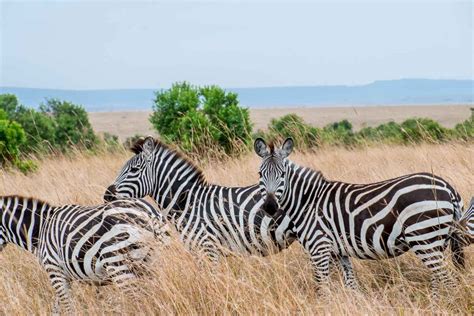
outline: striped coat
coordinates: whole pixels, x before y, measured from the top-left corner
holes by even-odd
[[[104,196],[109,201],[119,197],[137,197],[152,196],[167,217],[175,226],[186,248],[205,252],[212,260],[216,260],[224,253],[233,253],[267,255],[287,248],[295,239],[288,217],[274,218],[267,216],[261,210],[263,200],[258,185],[243,187],[226,187],[208,183],[201,170],[180,153],[155,139],[149,137],[137,142],[133,148],[135,154],[123,167],[113,184],[109,186]]]
[[[0,196],[0,249],[9,243],[14,244],[34,254],[46,271],[56,294],[54,312],[58,313],[61,307],[68,312],[72,311],[70,291],[70,282],[76,280],[98,285],[114,283],[120,286],[126,286],[144,270],[144,264],[157,241],[164,244],[169,236],[168,229],[161,216],[153,207],[143,200],[131,199],[121,199],[113,202],[95,206],[66,205],[57,207],[36,199],[17,196]]]
[[[428,173],[411,174],[380,182],[368,184],[354,184],[327,180],[320,172],[296,165],[287,159],[293,147],[293,142],[289,138],[279,150],[267,145],[261,138],[255,141],[255,150],[262,159],[260,170],[260,183],[266,200],[264,209],[270,214],[283,213],[290,217],[299,240],[311,256],[318,281],[327,283],[331,256],[339,258],[343,265],[346,284],[351,287],[357,287],[349,257],[364,259],[380,259],[398,256],[409,250],[413,251],[432,272],[436,295],[439,281],[451,286],[452,280],[446,267],[444,250],[450,243],[454,254],[454,263],[459,267],[464,266],[464,257],[463,248],[472,242],[472,231],[469,227],[474,219],[471,211],[463,213],[461,197],[451,185],[441,178]]]

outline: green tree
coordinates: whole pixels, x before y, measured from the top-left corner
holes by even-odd
[[[20,160],[20,148],[26,141],[25,133],[20,124],[14,121],[8,120],[8,114],[2,108],[0,111],[0,166],[4,166],[6,163],[10,163],[18,168],[23,172],[27,172],[35,169],[36,165],[30,160]]]
[[[197,87],[185,82],[173,84],[170,89],[157,91],[150,121],[162,138],[169,142],[173,142],[179,145],[183,150],[191,152],[204,152],[211,148],[230,154],[236,153],[250,144],[251,140],[251,125],[248,109],[243,108],[239,105],[237,95],[231,92],[227,92],[219,87],[215,86]]]
[[[10,119],[18,107],[18,100],[16,96],[12,94],[0,94],[0,109],[2,109],[6,114]]]
[[[149,120],[162,137],[169,141],[177,141],[181,138],[179,129],[181,119],[187,115],[192,110],[196,111],[198,108],[200,103],[199,96],[199,90],[188,83],[187,82],[173,84],[172,88],[167,90],[162,90],[155,93],[155,99],[153,109],[153,113]]]
[[[26,142],[22,147],[22,151],[26,152],[31,151],[40,152],[44,152],[52,148],[56,147],[56,125],[53,118],[46,114],[24,106],[20,105],[14,113],[13,118],[24,128],[26,135]]]
[[[87,113],[83,107],[66,101],[62,101],[55,99],[48,99],[46,103],[41,105],[40,108],[41,112],[49,116],[54,120],[55,132],[54,142],[61,150],[73,146],[79,146],[89,149],[93,147],[98,143],[98,139],[95,134],[89,121]]]

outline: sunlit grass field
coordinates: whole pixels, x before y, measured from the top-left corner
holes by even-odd
[[[115,313],[132,314],[348,314],[429,314],[434,312],[444,314],[474,314],[474,245],[465,249],[467,256],[467,270],[455,273],[460,282],[457,290],[445,293],[438,303],[430,298],[429,273],[412,253],[394,259],[381,261],[352,260],[364,291],[356,292],[343,288],[341,275],[335,270],[326,296],[319,295],[313,282],[309,261],[297,242],[287,250],[265,258],[233,256],[226,257],[216,266],[187,252],[177,240],[170,248],[162,250],[156,257],[150,275],[139,282],[139,300],[129,300],[113,287],[103,287],[97,292],[95,287],[74,283],[73,291],[77,313],[90,315]],[[379,146],[353,150],[338,148],[328,148],[305,154],[295,153],[291,158],[297,163],[320,170],[328,179],[359,183],[373,182],[413,172],[426,171],[442,176],[458,190],[467,204],[474,193],[474,145],[444,144],[440,145],[398,146]],[[30,175],[0,171],[0,195],[15,194],[37,197],[55,204],[82,204],[89,205],[101,203],[104,190],[114,179],[118,171],[131,154],[124,152],[90,156],[82,154],[52,158],[39,162],[39,171]],[[33,256],[10,245],[0,255],[0,314],[50,314],[54,293],[47,277]],[[259,160],[254,153],[242,158],[204,165],[203,169],[209,181],[223,185],[240,186],[256,183]]]

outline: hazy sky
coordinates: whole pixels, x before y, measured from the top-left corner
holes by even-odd
[[[140,1],[46,1],[8,2],[1,0],[0,28],[0,85],[8,86],[77,89],[128,88],[149,88],[166,87],[175,81],[187,80],[196,84],[217,84],[228,87],[341,84],[361,84],[382,79],[417,78],[473,79],[473,6],[471,1],[317,1],[307,2],[285,1],[221,1],[217,2],[179,1],[150,2]]]

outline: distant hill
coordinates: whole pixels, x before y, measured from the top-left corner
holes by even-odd
[[[330,106],[335,105],[342,106],[346,105],[355,106],[361,105],[446,104],[469,104],[474,102],[474,80],[440,80],[418,79],[402,79],[398,80],[377,81],[368,85],[346,86],[342,85],[334,86],[306,86],[284,87],[248,88],[234,88],[225,89],[238,93],[241,105],[257,108],[267,107]],[[17,95],[21,103],[35,108],[47,98],[57,98],[81,104],[89,111],[150,110],[152,105],[155,91],[160,89],[122,89],[100,90],[65,90],[10,87],[0,87],[0,93],[11,93]]]

